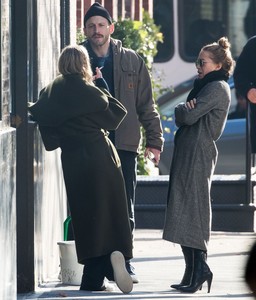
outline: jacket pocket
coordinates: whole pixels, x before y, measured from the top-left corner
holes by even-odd
[[[123,77],[123,82],[124,88],[126,92],[131,91],[129,92],[134,92],[135,88],[136,90],[136,86],[138,79],[138,75],[135,70],[124,65],[121,65],[122,72],[123,74],[122,79]]]

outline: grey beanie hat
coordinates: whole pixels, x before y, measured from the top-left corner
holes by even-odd
[[[88,9],[88,10],[84,17],[84,27],[85,27],[87,20],[93,16],[101,16],[107,19],[110,24],[112,24],[112,19],[109,13],[100,3],[96,2]]]

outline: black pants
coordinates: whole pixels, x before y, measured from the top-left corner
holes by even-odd
[[[82,280],[80,289],[85,290],[90,290],[94,291],[101,290],[104,288],[104,278],[106,277],[108,280],[113,281],[114,279],[113,270],[110,259],[110,255],[106,255],[104,256],[98,257],[84,260],[84,268]]]
[[[121,161],[123,176],[124,176],[125,184],[126,189],[128,210],[131,228],[132,232],[134,230],[135,226],[135,216],[134,212],[135,196],[135,190],[137,181],[136,177],[137,171],[137,153],[129,151],[119,150],[118,149],[118,153]]]

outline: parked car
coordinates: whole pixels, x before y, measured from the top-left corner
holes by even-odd
[[[215,174],[245,174],[246,168],[246,118],[241,118],[237,119],[228,119],[223,133],[221,137],[217,142],[217,146],[219,154],[215,172]],[[174,118],[174,110],[176,105],[186,101],[186,97],[193,86],[194,78],[192,78],[175,87],[174,89],[159,97],[158,104],[161,115],[165,141],[163,153],[162,152],[159,167],[159,171],[161,175],[165,175],[169,174],[174,145],[174,136],[177,129]],[[234,85],[233,78],[230,78],[229,83],[231,90],[231,97],[232,97],[229,115],[235,110],[237,102]]]

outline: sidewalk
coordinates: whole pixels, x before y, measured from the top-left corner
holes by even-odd
[[[169,299],[187,299],[191,298],[196,299],[233,299],[235,300],[254,299],[244,282],[243,278],[244,266],[248,256],[248,251],[256,239],[256,233],[243,233],[213,232],[209,246],[208,257],[208,263],[213,273],[213,280],[210,294],[207,294],[207,283],[204,284],[202,290],[192,294],[183,294],[170,288],[170,284],[180,282],[184,269],[184,263],[182,254],[179,246],[165,241],[161,239],[162,234],[162,230],[135,230],[134,257],[133,263],[140,282],[134,285],[133,291],[129,294],[122,294],[114,284],[115,290],[111,292],[93,292],[79,291],[79,286],[66,286],[57,281],[46,284],[37,289],[35,293],[24,295],[19,294],[17,300],[34,299],[66,299],[70,300],[91,299],[136,299],[140,300]]]

